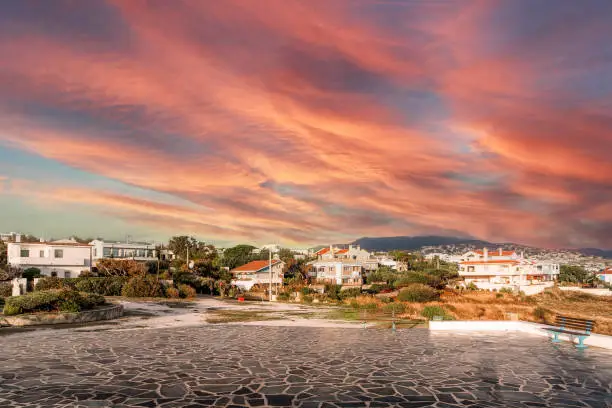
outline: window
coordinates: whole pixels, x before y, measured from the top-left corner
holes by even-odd
[[[39,257],[42,258],[44,257],[44,250],[40,250],[39,253]]]
[[[52,277],[57,277],[57,271],[52,271],[51,274]]]
[[[97,255],[97,248],[93,248],[93,256],[96,257]]]
[[[69,279],[71,276],[71,275],[70,271],[65,271],[64,274],[64,278],[65,278]]]
[[[27,249],[21,249],[20,252],[20,257],[29,257],[29,250]]]
[[[54,257],[57,258],[63,258],[63,250],[61,249],[55,249],[54,252]]]
[[[110,257],[111,255],[111,248],[106,247],[104,248],[103,249],[103,257]]]

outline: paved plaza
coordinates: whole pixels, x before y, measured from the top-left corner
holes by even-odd
[[[544,338],[519,333],[479,334],[431,333],[425,329],[400,330],[327,328],[211,325],[163,329],[99,330],[58,329],[0,335],[2,362],[0,366],[0,407],[98,406],[135,407],[223,406],[378,407],[402,406],[409,407],[612,407],[612,352],[600,349],[577,350],[569,344],[553,345]]]

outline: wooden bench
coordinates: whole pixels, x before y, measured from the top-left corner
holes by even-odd
[[[568,316],[557,315],[555,319],[555,327],[547,327],[543,329],[553,333],[552,343],[558,343],[562,341],[558,338],[559,334],[566,334],[577,337],[579,342],[576,347],[580,349],[584,349],[588,347],[584,344],[584,340],[590,335],[594,325],[594,321],[590,320],[570,317]]]

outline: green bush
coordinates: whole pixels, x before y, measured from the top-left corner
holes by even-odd
[[[422,284],[411,284],[400,291],[398,295],[398,300],[402,301],[413,302],[426,302],[433,301],[439,299],[439,293],[435,290],[429,286]]]
[[[123,287],[129,278],[120,276],[115,276],[113,277],[85,278],[79,278],[67,280],[66,284],[73,284],[76,289],[83,292],[99,294],[105,296],[121,296],[121,292]]]
[[[290,299],[290,294],[286,292],[282,292],[284,293],[280,293],[277,295],[277,299],[281,301],[289,301]]]
[[[312,297],[314,296],[306,295],[302,297],[304,302],[309,304],[313,302],[314,298]]]
[[[3,298],[8,297],[12,295],[12,284],[9,282],[0,282],[0,298]]]
[[[471,291],[475,291],[479,289],[478,288],[473,282],[470,282],[470,283],[466,285],[466,289]]]
[[[387,313],[391,313],[395,312],[397,314],[401,314],[405,312],[407,307],[404,303],[394,302],[393,303],[389,303],[382,306],[382,308],[383,312]]]
[[[36,284],[34,290],[39,291],[54,289],[60,289],[64,287],[64,284],[60,278],[56,277],[42,277]]]
[[[176,299],[180,297],[179,291],[177,288],[173,287],[167,287],[166,290],[166,296],[167,298]]]
[[[10,297],[6,299],[4,307],[4,315],[13,315],[25,313],[58,311],[75,312],[82,310],[90,309],[97,305],[105,303],[103,296],[82,293],[69,289],[52,289],[52,290],[32,292],[21,296]]]
[[[340,300],[340,292],[342,287],[341,285],[331,284],[325,284],[325,293],[328,297],[329,299],[334,300]]]
[[[314,290],[308,287],[302,287],[300,290],[301,294],[305,296],[306,295],[312,294],[314,291]]]
[[[370,294],[377,294],[384,290],[391,289],[389,285],[385,284],[373,284],[367,289],[363,291]]]
[[[343,299],[354,298],[361,295],[361,289],[358,287],[353,287],[340,291],[339,296],[340,299]]]
[[[32,267],[24,270],[21,277],[31,280],[35,278],[41,277],[41,270],[37,268]]]
[[[138,275],[131,278],[123,285],[121,295],[127,297],[164,297],[164,293],[163,286],[156,277],[148,275]]]
[[[422,316],[427,318],[428,320],[432,320],[435,316],[439,316],[443,318],[443,320],[454,320],[453,316],[449,315],[445,309],[439,306],[425,306],[421,314]]]
[[[445,286],[440,277],[430,274],[418,272],[411,272],[401,277],[394,282],[394,288],[402,288],[417,283],[430,286],[434,288],[442,289]]]
[[[515,291],[511,288],[507,287],[502,287],[499,291],[499,293],[504,294],[504,293],[509,294],[513,294],[514,292]]]
[[[182,298],[195,298],[196,296],[196,290],[192,287],[188,285],[184,284],[179,284],[178,286],[179,296]]]
[[[546,317],[547,311],[546,309],[538,306],[533,310],[533,314],[535,318],[541,321],[545,321]]]

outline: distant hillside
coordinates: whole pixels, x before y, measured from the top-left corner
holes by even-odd
[[[397,237],[382,237],[372,238],[366,237],[355,240],[353,244],[359,245],[364,249],[372,251],[408,250],[417,250],[425,246],[450,245],[455,245],[466,244],[478,246],[492,246],[496,244],[485,241],[468,238],[441,236],[399,236]]]
[[[442,236],[400,236],[396,237],[378,237],[374,238],[366,237],[358,239],[352,243],[358,245],[364,249],[372,251],[413,250],[417,250],[427,246],[464,245],[478,247],[487,247],[491,248],[502,247],[529,252],[547,250],[514,243],[494,243],[486,241],[469,238]],[[570,251],[588,256],[598,256],[603,258],[612,259],[612,250],[605,250],[594,248],[583,248],[581,249],[569,249],[564,251]]]
[[[612,250],[604,250],[596,248],[582,248],[578,250],[578,251],[583,254],[589,256],[597,256],[602,257],[608,259],[612,259]]]

